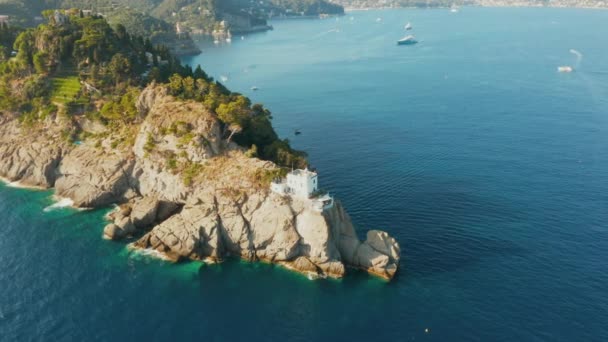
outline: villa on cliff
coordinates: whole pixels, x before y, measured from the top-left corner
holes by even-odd
[[[333,207],[334,202],[333,197],[326,193],[319,191],[318,186],[318,173],[305,169],[299,169],[289,172],[285,179],[275,179],[271,184],[271,190],[275,193],[285,196],[289,196],[303,200],[308,201],[314,210],[321,212],[325,210]]]

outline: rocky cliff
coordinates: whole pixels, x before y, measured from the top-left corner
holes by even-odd
[[[400,245],[384,231],[368,231],[366,241],[360,241],[348,215],[339,201],[323,212],[314,211],[309,202],[278,195],[268,191],[267,175],[277,168],[273,163],[247,157],[241,148],[223,139],[221,123],[199,103],[175,100],[161,87],[150,86],[142,92],[138,102],[140,122],[135,129],[134,143],[128,148],[111,147],[114,132],[102,130],[78,145],[65,142],[58,124],[50,119],[36,127],[22,127],[18,120],[6,113],[0,116],[0,176],[32,186],[55,188],[57,195],[71,198],[77,207],[101,207],[116,203],[120,206],[108,216],[111,221],[104,229],[105,238],[116,240],[135,236],[134,248],[153,249],[176,261],[186,259],[218,262],[230,256],[240,257],[248,260],[273,262],[314,277],[343,277],[347,266],[361,269],[387,279],[393,278],[398,268],[400,257]],[[84,129],[93,125],[82,120],[77,123]]]

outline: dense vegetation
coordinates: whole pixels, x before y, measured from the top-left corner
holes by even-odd
[[[280,13],[302,15],[307,16],[323,14],[343,14],[344,10],[341,6],[328,1],[314,0],[270,0],[271,4],[277,9],[274,10]]]
[[[67,9],[76,8],[91,10],[95,13],[102,13],[112,26],[123,25],[130,34],[149,38],[154,45],[167,45],[175,54],[194,54],[200,52],[188,35],[179,35],[175,32],[174,25],[144,13],[148,9],[153,9],[154,0],[128,0],[133,5],[120,5],[121,2],[107,0],[48,0],[36,1],[14,0],[0,0],[0,13],[11,17],[11,25],[32,27],[41,23],[40,13],[46,9],[63,8]]]
[[[199,66],[195,70],[188,66],[184,66],[163,47],[156,47],[147,39],[130,35],[122,24],[113,29],[102,17],[86,16],[79,10],[67,10],[64,15],[56,16],[52,10],[44,13],[50,22],[17,34],[13,29],[4,26],[0,27],[0,37],[3,50],[17,52],[0,60],[0,113],[15,113],[26,126],[38,126],[41,122],[65,125],[66,139],[86,139],[86,133],[80,131],[76,122],[85,117],[111,127],[113,132],[125,132],[125,136],[115,143],[113,147],[133,145],[135,127],[143,120],[136,108],[136,102],[142,88],[153,82],[164,85],[173,97],[201,102],[209,112],[215,113],[224,127],[225,139],[231,140],[248,149],[250,155],[273,161],[285,166],[303,166],[306,162],[303,153],[290,148],[288,141],[279,139],[271,124],[272,114],[260,104],[253,104],[244,96],[228,91],[225,87],[208,76]]]

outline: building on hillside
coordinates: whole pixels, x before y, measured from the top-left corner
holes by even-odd
[[[271,183],[271,190],[276,193],[306,199],[310,198],[318,189],[318,176],[316,172],[310,171],[307,169],[303,170],[300,169],[294,170],[288,173],[285,179],[277,179]]]
[[[0,15],[0,25],[4,25],[8,26],[9,24],[10,17],[7,15]]]
[[[333,198],[328,194],[320,195],[318,185],[318,175],[316,172],[305,169],[299,169],[291,171],[287,174],[286,178],[274,180],[271,184],[271,191],[284,196],[289,196],[303,200],[308,200],[312,208],[320,212],[333,206]]]

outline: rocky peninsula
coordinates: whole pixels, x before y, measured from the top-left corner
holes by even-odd
[[[240,94],[232,92],[197,67],[184,66],[163,47],[154,47],[139,36],[130,36],[124,28],[112,29],[102,17],[81,15],[75,10],[49,12],[48,24],[20,32],[0,27],[2,48],[15,47],[14,57],[0,59],[0,176],[27,186],[54,188],[57,196],[71,199],[77,208],[101,208],[116,204],[118,208],[109,215],[110,222],[104,229],[105,238],[115,240],[128,239],[134,248],[157,250],[172,261],[189,260],[219,262],[229,257],[276,263],[315,277],[343,277],[348,266],[361,269],[387,279],[393,278],[399,267],[400,245],[384,231],[369,231],[364,242],[359,240],[350,218],[338,200],[330,206],[312,206],[310,190],[298,197],[270,190],[274,180],[285,176],[287,167],[304,168],[308,166],[305,153],[294,149],[273,130],[271,111]]]
[[[132,244],[137,248],[153,249],[176,261],[186,259],[218,262],[231,255],[248,260],[274,262],[315,277],[343,277],[348,266],[361,269],[389,280],[397,273],[400,257],[400,245],[384,231],[369,231],[364,242],[359,240],[349,216],[340,203],[322,213],[312,210],[305,202],[271,193],[266,184],[260,184],[258,175],[278,169],[274,163],[247,157],[244,149],[222,138],[220,121],[201,104],[193,101],[181,101],[167,94],[166,88],[150,84],[137,99],[138,115],[143,118],[132,150],[118,150],[111,147],[111,133],[97,145],[86,141],[79,145],[62,141],[57,119],[50,117],[33,133],[31,128],[24,128],[16,116],[5,112],[0,118],[0,175],[12,181],[18,181],[25,185],[55,189],[58,196],[72,198],[76,207],[98,208],[117,203],[120,207],[109,215],[112,221],[104,230],[105,238],[117,240],[132,236],[141,237]],[[200,161],[204,169],[189,186],[184,183],[183,174],[172,171],[164,155],[185,152],[190,160]],[[178,135],[165,130],[176,120],[192,127],[196,138],[185,147],[180,145]],[[85,129],[106,131],[83,117],[78,124]],[[149,150],[150,141],[154,141],[155,149]]]

